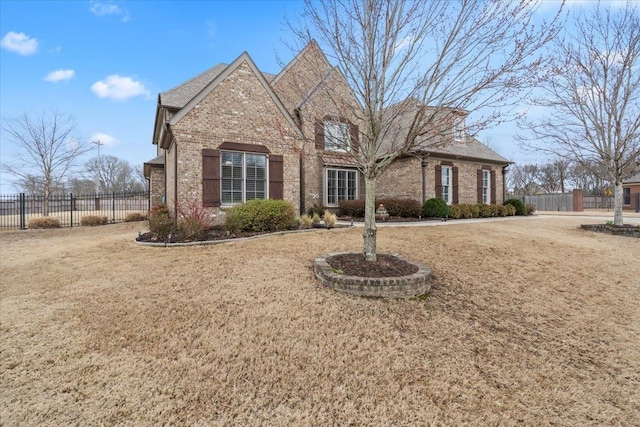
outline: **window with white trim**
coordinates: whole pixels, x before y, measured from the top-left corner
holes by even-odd
[[[341,151],[347,151],[350,145],[349,142],[349,127],[347,123],[332,121],[324,121],[324,147],[326,150]]]
[[[491,203],[490,196],[490,187],[491,183],[490,178],[490,170],[484,170],[483,168],[482,173],[482,202],[486,204],[490,204]]]
[[[222,151],[221,156],[221,201],[223,205],[228,205],[245,202],[254,199],[266,199],[267,191],[266,155],[237,152],[230,152]]]
[[[452,168],[449,166],[442,166],[441,171],[442,198],[447,204],[452,204]]]
[[[326,206],[337,206],[340,200],[355,200],[357,197],[357,170],[341,169],[326,169]]]

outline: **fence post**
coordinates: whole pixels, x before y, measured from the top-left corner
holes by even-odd
[[[24,193],[20,193],[19,198],[19,212],[20,230],[25,230],[25,195]]]
[[[73,218],[74,204],[73,193],[70,193],[70,226],[72,229],[73,225]]]
[[[115,192],[112,191],[112,223],[115,223]]]

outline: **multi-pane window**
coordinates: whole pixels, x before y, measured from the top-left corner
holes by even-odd
[[[324,121],[324,147],[326,150],[343,151],[347,150],[349,146],[349,126],[345,123],[333,121]]]
[[[266,156],[257,154],[233,152],[223,152],[221,154],[221,188],[222,204],[232,204],[239,203],[258,198],[263,200],[266,196]]]
[[[482,170],[482,202],[486,204],[490,204],[490,171],[488,170]]]
[[[355,200],[357,197],[357,170],[331,169],[327,169],[326,196],[326,202],[328,206],[336,206],[340,200]]]
[[[453,203],[452,202],[452,168],[447,166],[442,166],[441,173],[442,195],[442,199],[449,204]]]
[[[623,204],[626,205],[630,205],[631,203],[631,188],[630,188],[626,187],[628,188],[623,188]]]

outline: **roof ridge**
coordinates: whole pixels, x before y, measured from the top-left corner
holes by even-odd
[[[223,66],[226,68],[229,64],[223,63],[219,63],[214,66],[202,72],[183,82],[173,87],[172,88],[160,93],[161,94],[165,94],[173,91],[181,87],[185,86],[198,78],[215,69],[218,67]]]
[[[301,50],[294,57],[275,77],[271,82],[271,85],[276,85],[277,83],[283,75],[292,68],[294,64],[298,62],[303,55],[305,53],[313,47],[316,47],[322,56],[329,66],[331,66],[323,51],[320,48],[315,39],[311,39],[311,41]]]

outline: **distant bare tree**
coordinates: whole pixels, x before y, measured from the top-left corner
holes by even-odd
[[[532,100],[534,105],[544,107],[548,114],[542,118],[523,121],[520,126],[529,133],[519,139],[524,145],[543,151],[555,154],[578,163],[585,168],[592,168],[593,174],[614,183],[614,224],[623,225],[622,196],[622,179],[640,169],[640,9],[630,1],[623,10],[615,10],[598,5],[587,14],[577,17],[575,24],[575,33],[554,43],[549,56],[555,64],[552,75],[541,85],[542,95]]]
[[[139,175],[131,164],[127,161],[111,155],[101,155],[88,160],[85,166],[87,171],[93,178],[96,185],[96,190],[101,193],[114,192],[120,193],[123,192],[144,191],[144,185],[140,180]]]
[[[491,112],[486,116],[479,116],[475,124],[467,123],[468,134],[505,119],[503,107],[515,103],[520,97],[519,91],[537,82],[540,77],[543,60],[534,56],[556,32],[554,25],[533,25],[533,15],[537,7],[535,2],[461,0],[457,1],[327,0],[306,0],[302,18],[290,25],[304,45],[316,38],[340,70],[355,93],[357,105],[345,104],[343,93],[332,93],[329,85],[323,89],[334,100],[335,108],[344,117],[358,117],[360,149],[348,151],[365,179],[364,257],[368,261],[376,261],[375,191],[377,178],[398,158],[418,148],[436,147],[454,143],[457,125],[466,114],[483,109]]]
[[[517,165],[517,164],[509,169],[508,178],[511,186],[513,189],[515,195],[533,195],[540,187],[539,182],[540,166],[536,164]]]
[[[56,111],[47,113],[35,114],[24,113],[19,117],[3,120],[2,128],[8,133],[11,142],[15,144],[19,150],[11,162],[2,164],[2,169],[11,175],[18,184],[35,183],[35,188],[44,193],[45,199],[43,210],[43,215],[48,216],[49,210],[48,200],[53,193],[61,187],[67,177],[73,172],[76,160],[91,148],[72,135],[75,130],[75,123],[72,118]]]
[[[564,193],[569,169],[569,161],[565,159],[559,159],[552,162],[544,164],[539,168],[538,179],[540,186],[545,192],[552,193]]]

